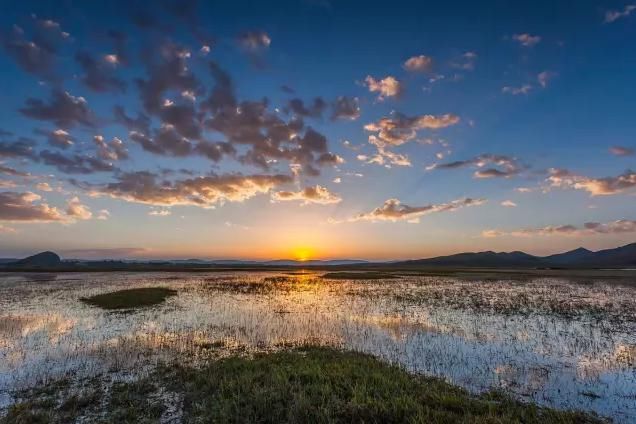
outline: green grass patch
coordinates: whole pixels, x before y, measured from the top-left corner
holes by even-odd
[[[309,349],[259,355],[253,358],[233,357],[211,362],[199,369],[177,367],[163,370],[171,390],[183,394],[184,422],[263,423],[502,423],[582,423],[601,422],[594,417],[582,413],[558,411],[522,403],[494,394],[476,397],[464,390],[438,379],[412,375],[401,369],[387,364],[367,355],[324,348]]]
[[[146,288],[139,288],[122,290],[109,293],[101,294],[86,298],[80,300],[87,304],[109,310],[128,309],[147,307],[159,304],[163,302],[169,297],[176,295],[177,291],[172,289],[159,287],[150,287]]]
[[[391,279],[396,279],[401,277],[398,275],[389,273],[381,272],[333,272],[322,275],[322,278],[329,279],[338,279],[361,280]]]

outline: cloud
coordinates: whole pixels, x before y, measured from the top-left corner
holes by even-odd
[[[604,18],[604,23],[611,23],[619,19],[629,17],[633,11],[636,10],[636,4],[631,4],[625,6],[622,11],[616,10],[612,10],[606,11]]]
[[[116,121],[125,127],[130,131],[134,131],[142,133],[149,133],[150,123],[150,118],[143,113],[139,112],[137,118],[132,118],[127,115],[124,110],[121,106],[118,105],[113,108],[113,113]]]
[[[62,221],[65,219],[63,215],[57,208],[49,206],[48,204],[39,202],[42,198],[37,194],[30,192],[0,192],[0,221],[19,222],[43,222]]]
[[[75,54],[75,59],[85,74],[80,79],[88,88],[96,92],[104,93],[105,92],[125,92],[126,88],[126,83],[122,80],[112,75],[113,65],[118,63],[118,55],[106,55],[103,60],[96,59],[89,53],[85,51],[81,51]]]
[[[532,86],[528,84],[525,84],[519,87],[504,86],[502,89],[502,93],[504,93],[514,95],[526,95],[532,90]]]
[[[432,58],[428,56],[422,55],[417,55],[419,56],[414,56],[406,60],[403,65],[404,69],[411,72],[430,72],[432,68],[433,62]]]
[[[375,92],[379,93],[377,99],[381,101],[388,97],[397,97],[402,93],[403,89],[402,85],[396,78],[392,76],[388,76],[382,79],[377,80],[370,76],[365,77],[365,82],[370,92]]]
[[[128,157],[128,152],[125,147],[121,139],[114,136],[110,143],[106,142],[103,136],[99,135],[93,136],[93,140],[96,145],[98,149],[98,157],[105,161],[115,161],[129,158]]]
[[[626,147],[618,146],[613,146],[609,148],[610,153],[616,156],[633,156],[635,152],[634,149]]]
[[[81,249],[62,250],[61,252],[67,257],[81,258],[86,259],[97,259],[120,258],[125,258],[149,251],[145,248],[131,247],[126,247],[124,248],[103,248]]]
[[[454,169],[468,167],[474,167],[479,168],[473,173],[474,178],[508,178],[517,175],[525,168],[513,157],[503,155],[483,154],[473,158],[465,160],[433,165],[427,168],[428,170],[439,169]]]
[[[513,34],[512,39],[516,41],[520,44],[525,47],[532,47],[539,43],[541,41],[541,37],[536,35],[532,35],[528,33],[522,33],[518,34]]]
[[[348,222],[363,221],[394,221],[404,220],[412,222],[418,222],[420,217],[431,213],[444,212],[452,212],[465,207],[478,206],[485,203],[486,199],[481,199],[463,198],[448,203],[434,204],[413,207],[403,204],[397,199],[389,199],[385,201],[383,205],[367,213],[361,213],[348,220]]]
[[[497,230],[484,230],[483,232],[482,230],[481,236],[485,238],[493,238],[498,237],[503,235],[505,234]]]
[[[53,191],[53,188],[46,182],[41,182],[36,184],[35,188],[40,191],[49,192]]]
[[[148,215],[152,216],[156,216],[161,217],[170,216],[172,212],[168,209],[155,209],[148,212]]]
[[[227,201],[234,202],[240,202],[261,194],[267,193],[276,186],[292,182],[293,178],[287,175],[266,175],[260,174],[250,175],[232,174],[204,176],[171,182],[158,180],[157,175],[145,171],[118,174],[116,182],[103,185],[96,185],[74,182],[94,195],[98,196],[102,195],[133,202],[161,206],[184,205],[191,205],[208,208]]]
[[[327,103],[320,97],[316,97],[310,105],[305,105],[302,99],[297,98],[291,99],[288,103],[288,109],[293,113],[298,116],[305,117],[320,118],[327,107]]]
[[[16,177],[25,177],[30,176],[30,174],[25,172],[19,171],[13,168],[6,166],[5,166],[0,163],[0,174],[3,174]]]
[[[65,41],[70,39],[70,35],[66,32],[62,30],[60,24],[51,20],[42,20],[33,15],[31,23],[31,37],[27,36],[25,29],[15,24],[11,31],[0,35],[0,40],[7,54],[14,59],[19,66],[27,72],[45,80],[51,81],[55,78],[53,70],[60,45]]]
[[[272,193],[272,201],[302,201],[304,205],[315,203],[316,204],[333,204],[341,202],[342,198],[336,194],[332,193],[325,187],[319,185],[306,187],[299,191],[280,191]]]
[[[95,119],[91,111],[88,107],[86,100],[82,97],[75,97],[66,92],[58,90],[53,90],[50,103],[46,103],[39,99],[27,98],[25,107],[18,110],[24,115],[33,119],[52,122],[60,128],[67,129],[79,125],[91,127],[95,126]]]
[[[62,172],[69,174],[91,174],[97,172],[103,172],[112,171],[116,168],[112,164],[101,159],[84,155],[74,154],[67,156],[61,153],[44,150],[38,156],[44,164],[53,166]]]
[[[0,141],[0,158],[26,158],[34,160],[38,157],[34,149],[35,142],[33,140],[25,138],[21,138],[15,141]]]
[[[433,130],[445,128],[460,123],[460,118],[454,114],[432,115],[417,115],[411,117],[398,113],[391,117],[384,117],[375,122],[365,125],[364,130],[376,133],[377,139],[388,145],[398,146],[407,142],[415,138],[418,130],[428,129]]]
[[[104,209],[101,209],[98,213],[96,219],[101,220],[107,220],[110,218],[111,214],[108,210]]]
[[[253,101],[238,99],[231,76],[214,62],[208,62],[208,69],[214,82],[206,97],[206,92],[188,67],[189,50],[170,44],[165,44],[161,47],[162,55],[146,60],[148,78],[137,81],[144,111],[135,117],[127,115],[122,106],[116,106],[113,111],[116,121],[128,129],[130,140],[140,145],[146,151],[163,156],[180,157],[199,155],[216,162],[228,156],[246,165],[252,165],[269,172],[273,164],[285,161],[294,166],[298,165],[303,173],[310,176],[319,175],[321,167],[332,166],[341,162],[341,158],[329,151],[327,139],[313,128],[305,125],[303,117],[320,117],[329,105],[319,97],[307,105],[299,99],[292,100],[288,106],[294,115],[286,121],[275,109],[271,110],[268,99]],[[179,98],[170,101],[164,97],[167,92],[190,93],[189,99]],[[212,141],[205,139],[208,133],[222,136],[222,140]],[[152,128],[153,120],[157,118],[160,126]],[[356,110],[347,112],[352,117]]]
[[[614,177],[594,178],[587,177],[574,174],[568,170],[552,168],[548,171],[549,175],[547,180],[551,187],[578,189],[587,191],[593,196],[618,194],[636,187],[636,172],[629,170],[620,175]]]
[[[158,55],[147,57],[146,62],[147,79],[137,79],[136,83],[139,89],[142,104],[147,114],[154,115],[159,115],[165,102],[164,94],[169,90],[173,90],[180,93],[186,91],[197,93],[200,91],[200,83],[192,73],[188,65],[187,61],[190,57],[190,52],[187,48],[171,43],[165,43],[160,46]]]
[[[505,200],[501,202],[501,206],[508,207],[517,207],[517,204],[514,202],[510,200]]]
[[[241,46],[247,50],[252,51],[256,51],[269,48],[271,44],[271,38],[266,32],[262,31],[248,31],[239,35],[237,39]]]
[[[375,145],[377,149],[377,153],[371,156],[363,155],[358,155],[357,158],[362,161],[371,164],[383,165],[389,167],[390,165],[403,166],[411,166],[411,162],[409,156],[393,152],[387,149],[385,143],[379,140],[374,136],[370,136],[369,139],[370,143]]]
[[[476,61],[478,56],[475,52],[469,51],[464,53],[455,61],[451,62],[451,66],[465,71],[470,71],[474,70]],[[443,75],[435,78],[433,82],[444,77]]]
[[[359,99],[356,97],[339,96],[332,104],[332,120],[342,119],[345,120],[355,120],[359,118],[360,114]]]
[[[543,236],[575,236],[577,237],[603,234],[619,234],[636,232],[636,221],[632,220],[617,220],[606,223],[588,222],[581,226],[577,226],[570,224],[555,226],[549,226],[509,231],[491,230],[482,231],[482,236],[488,238],[505,236],[520,237]]]
[[[543,71],[537,75],[537,80],[539,84],[542,88],[546,88],[550,80],[557,76],[557,73],[550,71]]]
[[[88,206],[82,204],[79,198],[76,196],[69,200],[67,204],[66,214],[70,217],[74,219],[85,220],[91,219],[93,215]]]
[[[46,137],[48,144],[57,148],[66,149],[74,145],[74,138],[66,131],[62,129],[57,129],[50,131],[36,129],[35,132],[37,134]]]
[[[416,137],[419,130],[428,129],[433,130],[445,128],[459,123],[460,119],[458,116],[451,114],[437,115],[418,115],[410,117],[396,112],[392,117],[384,117],[373,123],[370,123],[364,126],[364,130],[377,133],[369,136],[369,143],[377,147],[377,153],[369,158],[365,155],[359,155],[358,159],[369,163],[373,163],[386,166],[385,162],[391,165],[404,166],[411,166],[410,159],[405,155],[392,152],[389,148],[395,146],[399,146],[408,142]]]

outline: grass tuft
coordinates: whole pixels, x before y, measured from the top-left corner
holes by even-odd
[[[177,294],[177,290],[159,287],[150,287],[146,288],[139,288],[122,290],[109,293],[101,294],[86,298],[80,300],[90,305],[109,310],[124,309],[129,309],[153,306],[162,303],[168,298]]]

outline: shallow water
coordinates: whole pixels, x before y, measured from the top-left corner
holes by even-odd
[[[581,284],[555,279],[471,281],[442,277],[406,276],[398,280],[321,280],[318,274],[302,274],[229,272],[225,273],[175,273],[0,274],[0,406],[11,403],[11,391],[63,377],[86,377],[108,372],[141,372],[161,360],[197,361],[210,345],[227,350],[267,350],[308,343],[322,343],[369,352],[415,372],[438,376],[476,392],[500,387],[518,397],[554,407],[591,410],[620,422],[636,422],[636,285],[597,282]],[[179,295],[156,307],[125,313],[109,312],[81,303],[80,298],[127,287],[161,286],[178,289]]]

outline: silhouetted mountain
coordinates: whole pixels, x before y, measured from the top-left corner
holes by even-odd
[[[453,255],[408,261],[394,262],[393,265],[400,266],[444,266],[467,267],[553,267],[573,267],[588,268],[611,267],[636,267],[636,243],[616,248],[603,250],[595,252],[582,248],[558,254],[542,257],[530,255],[523,252],[501,252],[497,253],[492,251],[472,253],[462,253]]]
[[[597,267],[614,267],[618,266],[623,267],[636,267],[636,243],[632,243],[621,247],[594,252],[591,260]]]
[[[535,256],[520,251],[506,252],[469,252],[431,258],[405,261],[374,263],[362,260],[316,260],[300,261],[287,259],[267,261],[227,260],[202,260],[198,259],[155,261],[130,260],[92,261],[62,261],[58,255],[52,252],[43,252],[24,259],[7,263],[0,263],[0,267],[5,270],[49,269],[62,270],[122,270],[133,269],[138,270],[207,269],[217,269],[223,267],[232,267],[248,269],[275,267],[366,267],[382,266],[399,267],[420,267],[433,266],[467,268],[619,268],[636,268],[636,243],[595,252],[582,248],[543,257]]]
[[[17,259],[15,258],[0,258],[0,264],[4,264],[11,263],[17,261]]]
[[[487,252],[463,253],[426,259],[413,260],[393,263],[396,265],[423,265],[446,266],[477,267],[532,267],[541,265],[541,259],[537,257],[519,251],[509,252],[501,252],[485,251]]]
[[[583,261],[591,259],[596,253],[581,247],[576,249],[566,252],[543,257],[542,260],[547,261],[552,264],[557,265],[568,265],[580,263]]]
[[[33,268],[49,268],[56,267],[60,266],[62,262],[60,257],[54,252],[46,251],[47,252],[42,252],[17,261],[13,262],[7,265],[18,267]]]

